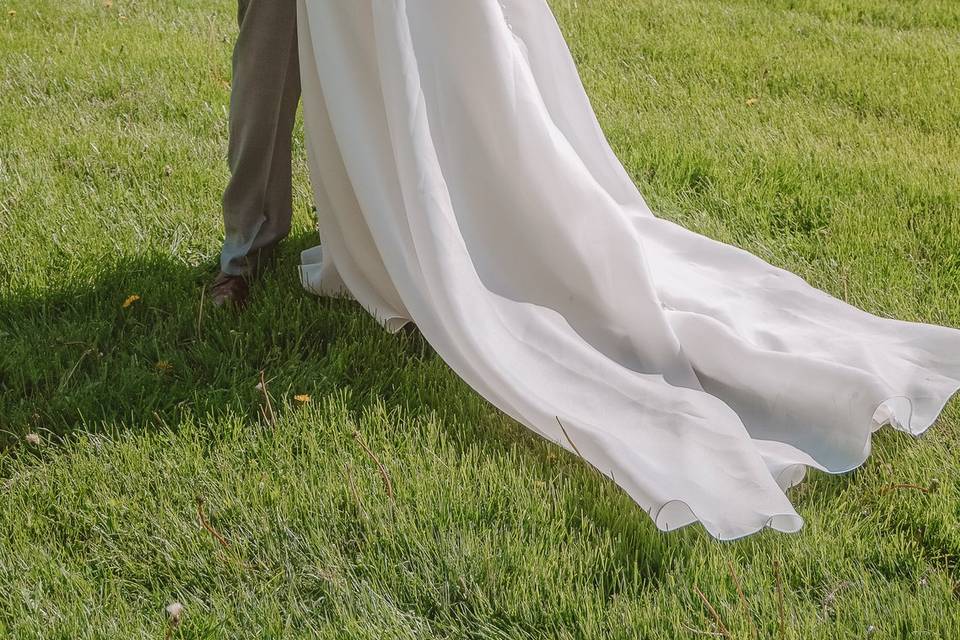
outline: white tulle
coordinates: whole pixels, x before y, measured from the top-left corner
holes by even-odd
[[[583,457],[615,481],[666,531],[698,520],[715,538],[736,538],[767,527],[796,532],[803,522],[784,493],[809,467],[840,473],[864,462],[873,430],[885,423],[917,435],[928,427],[960,384],[960,330],[883,319],[860,311],[739,249],[710,240],[654,216],[605,141],[550,8],[543,0],[300,0],[300,45],[309,158],[323,246],[303,253],[302,279],[306,288],[320,295],[349,293],[391,331],[411,320],[450,367],[489,401],[534,431]]]

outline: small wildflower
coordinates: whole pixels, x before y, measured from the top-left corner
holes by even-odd
[[[25,440],[29,445],[39,446],[41,443],[41,439],[39,435],[35,433],[30,433],[25,436]]]
[[[178,602],[173,602],[165,607],[165,611],[168,617],[169,623],[172,628],[176,628],[182,620],[184,609],[183,605]]]
[[[308,394],[300,394],[293,397],[295,401],[301,404],[307,404],[312,402],[312,397]]]
[[[121,305],[124,309],[128,308],[142,298],[136,294],[132,294],[125,299]]]

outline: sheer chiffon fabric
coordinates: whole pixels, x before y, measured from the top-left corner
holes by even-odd
[[[872,431],[885,424],[917,435],[927,429],[960,384],[960,330],[879,318],[845,304],[738,248],[716,242],[653,216],[601,132],[553,14],[543,0],[299,0],[299,27],[307,144],[322,246],[303,252],[303,286],[319,295],[351,295],[391,332],[411,320],[450,367],[487,400],[538,434],[580,455],[624,489],[666,531],[698,521],[717,539],[737,538],[768,526],[787,533],[799,530],[803,522],[784,493],[810,467],[830,472],[849,471],[867,459]]]

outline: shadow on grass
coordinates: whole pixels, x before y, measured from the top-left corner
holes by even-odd
[[[286,242],[275,269],[254,285],[252,305],[242,313],[212,307],[204,294],[215,272],[215,266],[192,267],[160,253],[120,258],[68,278],[60,288],[38,292],[16,292],[0,298],[0,426],[0,448],[34,430],[64,435],[76,429],[144,428],[159,418],[173,425],[184,411],[196,416],[226,413],[256,416],[260,397],[255,388],[260,370],[266,371],[273,392],[325,393],[338,387],[360,385],[363,391],[376,390],[379,380],[389,380],[390,362],[428,353],[415,347],[411,337],[398,340],[379,331],[354,302],[314,298],[301,290],[296,276],[296,256],[299,249],[313,241],[312,233]]]
[[[302,393],[317,396],[347,390],[350,410],[359,411],[378,402],[416,416],[435,411],[449,416],[471,433],[450,434],[459,442],[481,441],[494,449],[502,435],[517,433],[521,442],[540,444],[520,427],[502,418],[478,425],[497,413],[453,374],[416,331],[390,335],[353,301],[314,297],[302,291],[297,274],[298,252],[316,242],[314,233],[304,233],[283,243],[274,267],[252,286],[250,305],[242,312],[212,308],[204,292],[217,270],[213,263],[195,268],[162,253],[118,258],[66,278],[61,288],[0,294],[0,448],[6,448],[29,432],[66,436],[73,431],[148,429],[161,421],[175,426],[185,414],[212,423],[226,414],[257,421],[262,397],[256,387],[263,370],[272,396],[278,400]]]

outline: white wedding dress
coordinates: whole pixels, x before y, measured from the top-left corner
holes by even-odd
[[[306,131],[322,246],[304,252],[301,274],[305,288],[320,295],[350,294],[392,332],[411,320],[450,367],[485,398],[530,429],[580,455],[624,489],[666,531],[698,521],[716,538],[731,539],[768,527],[791,533],[803,523],[784,493],[810,467],[830,472],[845,472],[865,462],[873,431],[885,423],[917,435],[928,427],[960,385],[960,330],[869,316],[746,252],[656,219],[608,146],[546,0],[300,0],[300,46]]]

